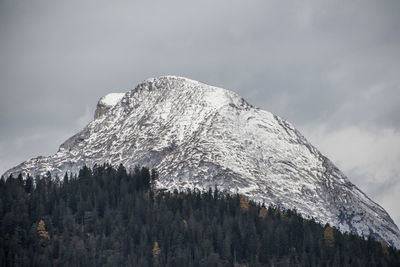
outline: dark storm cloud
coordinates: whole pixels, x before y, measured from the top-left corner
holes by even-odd
[[[362,169],[374,160],[372,151],[381,151],[375,162],[383,162],[385,153],[394,155],[386,166],[390,171],[391,182],[400,187],[399,177],[400,167],[393,166],[400,155],[393,150],[400,141],[400,30],[399,1],[145,1],[28,1],[2,0],[0,4],[0,173],[31,156],[54,153],[60,143],[83,127],[91,118],[98,98],[109,92],[126,92],[143,79],[166,74],[180,75],[236,91],[251,103],[288,119],[347,173],[367,177],[368,183],[356,177],[359,186],[387,208],[399,223],[400,215],[391,209],[394,199],[385,200],[383,196],[389,192],[385,186],[380,193],[373,190],[371,184],[388,184],[387,179],[381,177],[379,167]],[[345,149],[361,150],[355,145],[360,139],[368,151],[347,153]],[[381,140],[389,137],[395,145],[389,146]]]

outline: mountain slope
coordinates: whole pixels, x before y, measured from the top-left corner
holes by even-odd
[[[161,176],[157,186],[161,188],[174,189],[194,188],[205,189],[217,187],[228,192],[237,192],[247,195],[252,200],[275,204],[285,208],[296,209],[305,216],[313,217],[321,223],[329,223],[343,230],[384,239],[396,247],[400,247],[400,231],[385,210],[371,200],[355,186],[325,157],[314,147],[288,122],[266,111],[255,108],[233,92],[184,78],[171,76],[165,76],[160,78],[148,79],[124,95],[114,95],[101,100],[96,111],[95,119],[80,132],[63,143],[55,155],[31,159],[6,172],[5,176],[30,173],[34,175],[42,175],[49,171],[54,175],[62,175],[67,171],[75,172],[85,164],[89,166],[106,162],[116,165],[121,163],[128,167],[143,165],[157,168]]]

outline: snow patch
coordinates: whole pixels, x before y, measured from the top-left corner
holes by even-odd
[[[103,104],[107,106],[114,106],[122,99],[125,94],[126,93],[110,93],[104,96],[100,99],[99,103]]]

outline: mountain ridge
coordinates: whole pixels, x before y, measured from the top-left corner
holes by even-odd
[[[233,193],[238,192],[255,201],[278,205],[284,208],[295,208],[304,216],[314,217],[320,223],[329,223],[344,231],[349,231],[366,236],[371,235],[378,239],[384,239],[395,247],[400,248],[400,231],[385,210],[370,199],[355,186],[347,178],[329,159],[324,156],[311,144],[287,121],[271,113],[252,106],[237,94],[228,90],[208,85],[186,78],[174,76],[164,76],[145,80],[134,89],[126,93],[113,105],[102,105],[100,100],[95,113],[95,119],[81,131],[64,142],[56,154],[48,157],[38,157],[22,163],[6,172],[5,176],[22,174],[43,175],[49,171],[54,175],[62,175],[67,171],[75,172],[83,165],[91,166],[107,162],[113,165],[123,164],[129,168],[139,165],[157,168],[161,174],[157,186],[171,190],[192,188],[205,189],[217,187],[227,192]]]

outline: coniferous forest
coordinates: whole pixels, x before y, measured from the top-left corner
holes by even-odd
[[[313,220],[305,219],[292,210],[283,211],[275,207],[266,207],[252,202],[242,195],[226,195],[215,189],[206,192],[192,191],[171,193],[153,189],[153,185],[158,176],[156,171],[140,167],[129,173],[121,166],[116,169],[104,164],[91,169],[84,167],[77,176],[65,176],[61,179],[49,175],[39,178],[23,177],[0,179],[0,266],[226,266],[400,266],[400,252],[382,242],[362,238],[351,234],[344,234],[327,225],[323,226]]]

